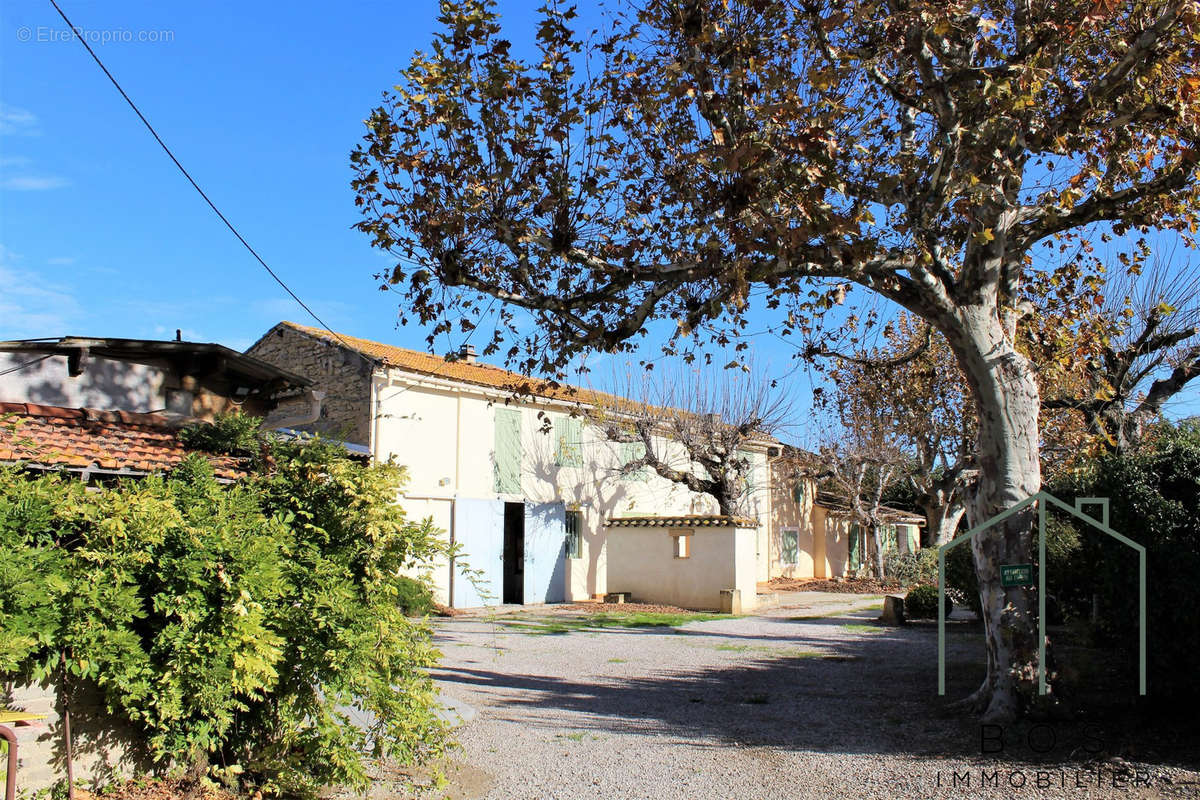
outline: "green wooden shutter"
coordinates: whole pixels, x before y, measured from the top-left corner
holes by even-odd
[[[522,444],[520,436],[521,422],[520,411],[515,409],[497,408],[495,418],[494,446],[495,450],[495,492],[505,494],[521,494],[521,485]]]
[[[754,477],[755,461],[754,463],[753,454],[745,451],[740,450],[736,452],[736,457],[746,463],[746,468],[743,474],[744,488],[743,495],[749,495],[755,490]]]
[[[620,450],[620,462],[622,466],[643,458],[646,452],[644,444],[640,442],[622,442]],[[643,481],[647,479],[648,475],[647,468],[643,466],[631,472],[622,474],[622,480],[637,481]]]
[[[787,564],[794,564],[798,563],[798,532],[793,530],[786,530],[782,532],[782,563]]]
[[[562,466],[583,467],[582,444],[582,427],[581,420],[575,418],[567,417],[557,421],[555,426],[557,435],[556,450],[556,464]]]
[[[849,568],[853,570],[858,569],[861,565],[860,543],[861,533],[860,527],[856,522],[850,526],[849,540],[848,543],[849,549],[848,556]]]
[[[895,525],[882,525],[880,532],[881,534],[880,539],[882,548],[885,553],[889,551],[898,549],[898,532]]]

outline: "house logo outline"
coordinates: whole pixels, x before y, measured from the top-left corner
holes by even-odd
[[[1145,548],[1109,526],[1109,498],[1093,497],[1077,497],[1073,507],[1043,489],[1008,509],[977,525],[938,548],[938,695],[945,696],[945,560],[947,551],[1011,516],[1034,503],[1038,503],[1038,695],[1047,695],[1045,663],[1046,572],[1043,568],[1046,556],[1045,527],[1048,507],[1056,506],[1096,529],[1116,539],[1137,552],[1139,559],[1139,695],[1147,695],[1147,557]],[[1101,506],[1101,515],[1098,519],[1083,511],[1083,506]]]

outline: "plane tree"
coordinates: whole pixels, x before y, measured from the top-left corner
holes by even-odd
[[[400,317],[428,324],[433,335],[478,323],[498,299],[498,324],[488,347],[533,370],[556,374],[581,351],[628,349],[662,328],[668,351],[688,336],[727,341],[762,311],[776,311],[783,337],[820,337],[828,308],[852,309],[873,292],[926,321],[944,337],[967,380],[978,419],[975,518],[988,519],[1039,490],[1039,386],[1029,359],[1015,346],[1025,284],[1054,279],[1041,251],[1095,233],[1196,227],[1200,38],[1196,2],[885,0],[652,0],[613,7],[598,31],[580,24],[573,10],[552,5],[542,10],[527,58],[505,37],[493,2],[446,0],[429,51],[417,53],[367,121],[365,138],[351,156],[360,230],[397,261],[380,283],[403,294]],[[1030,560],[1032,512],[1026,510],[972,539],[987,646],[987,677],[969,700],[993,720],[1021,714],[1035,692],[1037,646],[1032,589],[1001,587],[999,565]]]
[[[926,517],[929,543],[940,545],[952,540],[966,511],[968,494],[977,474],[974,457],[975,420],[970,393],[955,358],[942,336],[913,316],[902,313],[885,325],[880,344],[856,354],[833,355],[828,374],[834,391],[823,393],[824,404],[838,415],[844,429],[854,431],[884,427],[891,447],[867,448],[868,452],[884,453],[894,450],[903,455],[904,468],[896,471],[896,478],[906,486],[891,488],[904,491]]]
[[[1124,452],[1137,447],[1150,423],[1159,419],[1168,403],[1176,399],[1200,374],[1200,270],[1174,246],[1153,247],[1144,241],[1107,265],[1096,255],[1074,281],[1059,283],[1070,292],[1055,291],[1037,304],[1048,311],[1030,320],[1021,335],[1032,357],[1040,366],[1043,411],[1074,416],[1103,451]]]
[[[779,448],[776,437],[792,426],[796,408],[790,396],[762,370],[750,365],[718,373],[680,364],[650,371],[617,373],[612,381],[616,394],[596,393],[591,404],[583,414],[584,420],[610,442],[634,446],[619,459],[618,472],[626,475],[650,470],[659,477],[712,499],[720,515],[752,517],[758,514],[751,495],[755,483],[753,450]]]

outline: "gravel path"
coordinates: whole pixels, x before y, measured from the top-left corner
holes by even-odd
[[[873,626],[877,599],[815,593],[786,598],[796,604],[749,617],[688,624],[682,628],[603,629],[539,635],[504,625],[515,618],[460,617],[436,622],[444,665],[434,673],[442,693],[476,712],[458,731],[460,769],[451,769],[451,798],[722,798],[1057,797],[1200,797],[1200,774],[1165,766],[1127,765],[1136,775],[1116,788],[1122,763],[1060,763],[1080,748],[1069,742],[1058,747],[1059,762],[1037,764],[1008,752],[1003,759],[979,755],[979,729],[942,710],[936,696],[936,628],[926,624],[897,629]],[[979,659],[977,636],[951,635],[951,661]],[[535,612],[515,619],[545,617]]]

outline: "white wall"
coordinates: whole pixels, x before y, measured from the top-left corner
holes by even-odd
[[[628,592],[634,601],[667,604],[698,610],[717,610],[721,608],[721,590],[740,589],[743,609],[753,609],[756,600],[755,579],[755,530],[731,527],[700,527],[690,529],[691,535],[688,557],[675,557],[673,529],[659,527],[636,527],[613,526],[608,533],[609,563],[613,575],[611,591]]]
[[[582,467],[555,464],[557,436],[555,426],[570,415],[569,404],[540,401],[505,405],[506,395],[477,387],[395,371],[375,375],[372,450],[381,461],[391,457],[409,469],[404,505],[413,517],[433,516],[436,524],[448,533],[451,529],[450,505],[455,497],[534,502],[560,501],[582,513],[582,558],[567,560],[567,599],[579,600],[608,592],[604,520],[616,516],[699,514],[716,513],[715,501],[651,473],[644,481],[620,476],[620,446],[605,439],[602,432],[583,424]],[[494,421],[497,408],[520,409],[523,457],[520,495],[498,495],[494,483]],[[747,505],[765,522],[769,514],[768,475],[765,452],[752,451],[754,492]],[[441,602],[447,602],[448,570],[440,565],[434,576]],[[681,457],[683,450],[677,444],[663,442],[673,457]],[[550,423],[549,433],[541,430],[545,419]],[[751,552],[757,549],[751,536]]]
[[[116,409],[139,413],[164,410],[166,404],[164,388],[165,374],[163,370],[152,366],[92,357],[88,361],[82,375],[69,377],[66,356],[53,356],[34,363],[42,355],[26,353],[0,352],[0,372],[24,364],[28,366],[0,377],[0,402],[30,403],[53,406]]]

